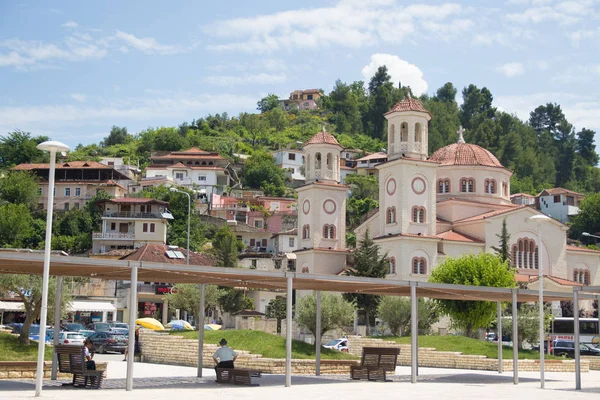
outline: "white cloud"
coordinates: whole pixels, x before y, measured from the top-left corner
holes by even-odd
[[[398,56],[389,54],[373,54],[369,64],[364,67],[361,72],[366,83],[370,80],[380,66],[384,65],[387,66],[388,72],[392,79],[396,88],[400,82],[404,86],[410,86],[414,94],[418,96],[426,92],[428,87],[427,83],[423,77],[423,72],[417,66],[399,58]]]
[[[579,0],[577,1],[565,1],[557,3],[553,5],[549,2],[536,2],[532,3],[532,7],[515,13],[506,14],[507,19],[514,22],[526,24],[531,23],[537,24],[542,22],[553,21],[562,24],[572,24],[579,21],[583,17],[594,12],[593,0]]]
[[[283,83],[287,81],[287,77],[285,73],[271,74],[273,73],[259,73],[257,74],[227,75],[222,75],[208,76],[203,79],[204,82],[215,85],[222,86],[234,86],[256,84],[262,85]]]
[[[525,69],[522,63],[516,62],[512,62],[514,63],[507,63],[499,67],[497,70],[502,73],[507,77],[514,77],[520,75],[522,75],[525,71]]]
[[[72,93],[70,96],[72,99],[78,102],[83,103],[86,101],[87,97],[87,96],[84,95],[79,93]]]
[[[63,27],[73,29],[78,27],[80,25],[74,21],[71,20],[61,25]]]
[[[296,48],[313,49],[333,46],[349,48],[356,48],[375,44],[379,42],[400,43],[410,36],[418,34],[421,38],[429,36],[445,40],[460,34],[472,27],[472,21],[461,17],[464,11],[461,5],[452,3],[433,5],[416,4],[402,7],[395,2],[385,0],[373,2],[341,1],[333,6],[309,9],[298,9],[250,17],[226,19],[204,26],[206,34],[226,42],[220,43],[213,43],[207,46],[209,50],[224,51],[267,52]]]
[[[116,38],[121,40],[130,46],[139,50],[147,54],[158,54],[165,55],[179,53],[185,51],[181,46],[164,45],[160,44],[156,39],[150,37],[140,38],[132,34],[120,31],[117,31]]]

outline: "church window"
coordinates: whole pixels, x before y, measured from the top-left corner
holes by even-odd
[[[412,210],[412,222],[415,223],[425,223],[425,215],[426,217],[425,208],[423,207],[418,207],[414,206]]]
[[[400,140],[402,142],[408,142],[408,124],[405,122],[404,121],[401,125]]]
[[[450,191],[450,180],[448,179],[440,179],[438,182],[438,193],[449,193]]]
[[[503,182],[502,185],[502,192],[504,197],[507,197],[508,195],[508,184],[505,182]]]
[[[523,269],[538,269],[538,249],[535,241],[531,239],[526,238],[522,238],[517,241],[517,243],[512,246],[511,253],[512,254],[511,261],[512,266],[516,268]]]
[[[326,160],[327,166],[328,169],[332,169],[332,161],[333,157],[331,153],[328,153],[327,156]]]
[[[584,273],[583,271],[584,276],[583,280],[583,284],[588,285],[589,285],[590,279],[590,273],[589,271],[585,271]]]
[[[485,182],[485,193],[491,194],[495,194],[496,192],[496,181],[493,179],[486,179]]]
[[[330,224],[325,224],[323,227],[323,237],[326,239],[335,239],[335,226]]]
[[[302,229],[302,238],[305,239],[309,239],[310,237],[310,227],[307,223],[307,225],[304,225]]]
[[[394,144],[395,140],[395,126],[396,125],[392,124],[389,126],[388,139],[388,140],[390,144]],[[345,157],[348,158],[350,157]]]
[[[412,273],[414,274],[418,274],[423,275],[427,273],[427,269],[426,262],[425,258],[420,257],[414,257],[412,261]]]
[[[461,192],[466,193],[473,193],[475,190],[475,182],[473,178],[462,178],[461,181]]]
[[[308,175],[310,172],[310,155],[307,155],[306,158],[306,160],[304,164],[305,164],[306,168],[306,174]]]
[[[396,272],[396,261],[394,257],[391,257],[387,259],[388,263],[388,274],[395,274]]]
[[[386,211],[386,218],[387,224],[391,224],[396,223],[396,208],[394,207],[388,207]]]
[[[316,153],[315,156],[315,169],[320,169],[321,167],[321,153]]]
[[[574,270],[573,279],[574,282],[579,282],[579,272],[578,270]]]
[[[421,142],[422,140],[422,130],[421,125],[420,123],[416,123],[415,126],[415,142]]]

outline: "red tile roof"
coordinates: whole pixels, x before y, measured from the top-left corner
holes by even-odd
[[[327,132],[324,129],[320,132],[319,132],[309,139],[305,144],[305,145],[316,144],[327,144],[336,145],[342,148],[342,147],[339,143],[334,136]]]
[[[569,194],[573,194],[572,195],[584,197],[586,195],[576,192],[572,191],[562,188],[558,187],[560,188],[555,188],[545,189],[537,196],[541,196],[545,193],[548,195]]]
[[[573,281],[566,279],[553,276],[545,275],[544,274],[544,278],[546,278],[560,285],[567,286],[584,286],[584,285],[578,282]],[[535,282],[539,279],[537,275],[534,275],[529,278],[529,283]]]
[[[419,100],[415,99],[411,97],[408,97],[395,104],[388,112],[383,115],[386,115],[395,112],[410,111],[414,111],[427,113],[431,116],[430,112],[423,107]]]
[[[388,154],[384,152],[379,152],[371,154],[365,156],[361,158],[356,159],[353,161],[364,161],[378,159],[386,159],[388,158]]]
[[[586,248],[568,245],[567,245],[566,249],[570,251],[576,251],[592,253],[600,255],[600,251]]]
[[[430,156],[429,160],[437,162],[441,164],[441,166],[458,165],[480,166],[499,167],[504,167],[492,153],[485,149],[474,144],[464,143],[455,143],[439,149]]]
[[[476,221],[481,220],[500,215],[510,212],[528,207],[530,207],[526,205],[521,205],[523,206],[519,206],[507,209],[500,210],[496,210],[489,212],[488,212],[471,217],[466,218],[461,220],[454,221],[454,223],[459,223]]]
[[[478,239],[459,233],[452,230],[448,230],[437,235],[437,237],[438,237],[444,240],[453,241],[465,242],[474,243],[484,243],[484,242]]]
[[[169,246],[161,244],[148,244],[141,247],[131,254],[122,258],[124,260],[153,262],[175,264],[186,264],[186,259],[171,259],[166,255],[166,251],[169,250]],[[191,252],[190,253],[190,265],[209,266],[216,266],[216,259],[210,255],[202,253]],[[186,255],[186,249],[178,248],[174,251],[181,251],[185,257]]]
[[[101,200],[98,203],[110,202],[116,204],[156,204],[169,206],[168,202],[158,200],[150,198],[143,198],[125,197],[117,198]]]
[[[535,196],[525,193],[517,193],[512,195],[509,197],[511,198],[520,196],[521,197],[535,198]]]
[[[115,168],[93,161],[72,161],[65,163],[57,163],[55,166],[56,169],[78,169],[82,168],[97,169],[106,169],[110,170]],[[23,170],[46,169],[50,169],[50,163],[22,163],[12,168],[15,170]]]

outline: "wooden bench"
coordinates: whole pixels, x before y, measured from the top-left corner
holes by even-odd
[[[261,377],[261,371],[242,369],[216,368],[216,383],[230,383],[238,385],[260,386],[257,384],[252,384],[252,378]]]
[[[400,349],[398,348],[370,347],[364,347],[362,353],[361,364],[358,366],[351,366],[351,379],[359,380],[360,379],[365,379],[373,381],[377,380],[386,381],[386,371],[394,372],[395,370]]]
[[[62,373],[68,373],[73,374],[73,380],[72,385],[75,386],[90,387],[98,389],[101,386],[104,375],[104,371],[94,370],[87,369],[87,363],[84,357],[82,347],[78,346],[59,345],[55,347],[55,352],[57,355],[59,371]]]

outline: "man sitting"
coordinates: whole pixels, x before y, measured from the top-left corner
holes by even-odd
[[[234,362],[237,358],[237,353],[227,346],[227,342],[224,338],[218,343],[222,346],[213,354],[213,359],[216,366],[215,369],[215,373],[217,368],[223,368],[234,369]]]

